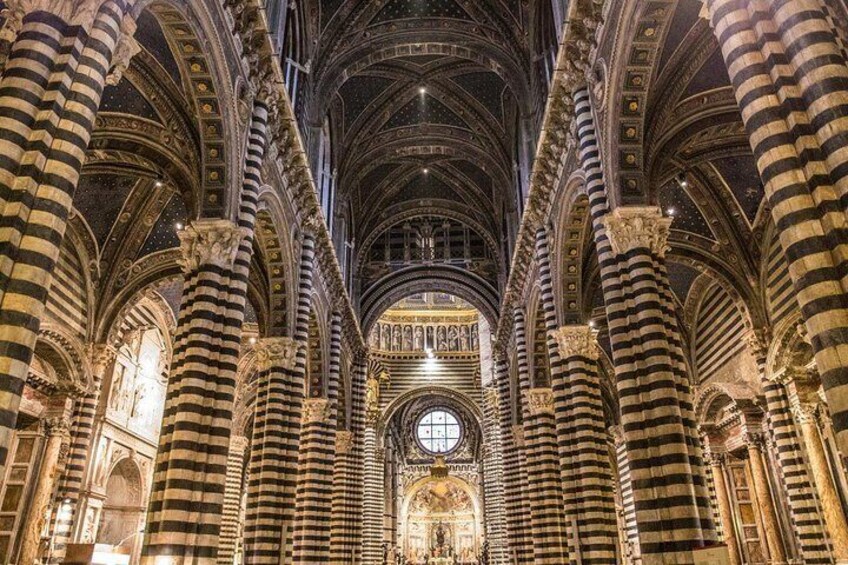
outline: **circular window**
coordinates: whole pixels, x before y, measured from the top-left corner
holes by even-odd
[[[456,448],[460,441],[462,430],[459,422],[455,415],[443,409],[435,409],[428,412],[419,420],[417,428],[417,438],[423,449],[432,454],[445,454]]]

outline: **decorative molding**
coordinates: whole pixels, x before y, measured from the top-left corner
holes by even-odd
[[[553,415],[553,394],[551,388],[532,388],[525,391],[525,396],[530,414],[536,416],[546,414]]]
[[[230,451],[231,453],[235,452],[243,456],[250,444],[249,438],[239,435],[233,435],[230,440]]]
[[[525,448],[524,430],[522,424],[514,424],[511,428],[513,442],[516,447],[521,448]]]
[[[300,348],[300,344],[294,339],[290,337],[272,337],[259,339],[256,344],[254,349],[256,354],[257,364],[260,371],[264,371],[281,370],[290,371],[294,370],[297,354]]]
[[[246,229],[238,227],[233,221],[219,219],[201,219],[193,222],[177,234],[180,239],[182,256],[181,265],[186,274],[199,270],[204,265],[213,265],[224,268],[232,267],[240,245],[247,234]]]
[[[619,256],[635,249],[647,249],[653,254],[663,258],[668,248],[668,240],[672,219],[664,217],[660,208],[652,206],[625,206],[617,208],[605,216],[603,221],[613,252]]]
[[[597,341],[597,331],[587,325],[570,325],[561,327],[554,333],[559,347],[559,354],[562,359],[566,360],[570,357],[584,357],[594,361],[598,359],[599,355]]]

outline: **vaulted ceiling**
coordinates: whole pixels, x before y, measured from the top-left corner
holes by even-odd
[[[319,38],[312,65],[306,111],[312,124],[321,124],[326,116],[330,116],[337,187],[351,207],[355,236],[360,242],[372,237],[392,217],[418,209],[427,214],[458,213],[474,218],[493,240],[499,240],[504,202],[513,203],[516,180],[513,168],[518,118],[528,114],[531,64],[525,33],[526,4],[512,0],[388,0],[384,1],[322,0],[309,5],[308,18]]]

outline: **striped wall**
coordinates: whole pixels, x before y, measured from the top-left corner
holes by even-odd
[[[729,295],[720,285],[714,283],[704,291],[699,304],[694,324],[694,358],[697,378],[699,382],[704,382],[714,376],[736,356],[741,354],[745,349],[745,331],[743,317]]]

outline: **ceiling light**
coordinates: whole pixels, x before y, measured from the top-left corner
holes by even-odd
[[[423,168],[422,171],[422,173],[426,175],[427,174],[429,173],[429,169],[427,168]]]
[[[160,180],[156,180],[155,183],[155,187],[157,188],[161,188],[164,186],[162,181]]]
[[[684,174],[682,173],[678,175],[677,180],[680,187],[684,189],[688,187],[688,182]]]
[[[595,321],[594,320],[590,320],[588,324],[588,325],[590,328],[594,328],[596,325]]]
[[[175,224],[175,228],[178,230],[181,230],[185,227],[184,226],[181,222],[176,222]]]
[[[673,217],[676,213],[676,208],[672,207],[669,207],[666,212],[667,212],[668,215]]]
[[[420,87],[419,88],[419,94],[423,95],[427,93],[426,87],[422,86]]]
[[[251,345],[255,345],[257,341],[258,340],[254,337],[250,337],[249,340],[248,340]]]

